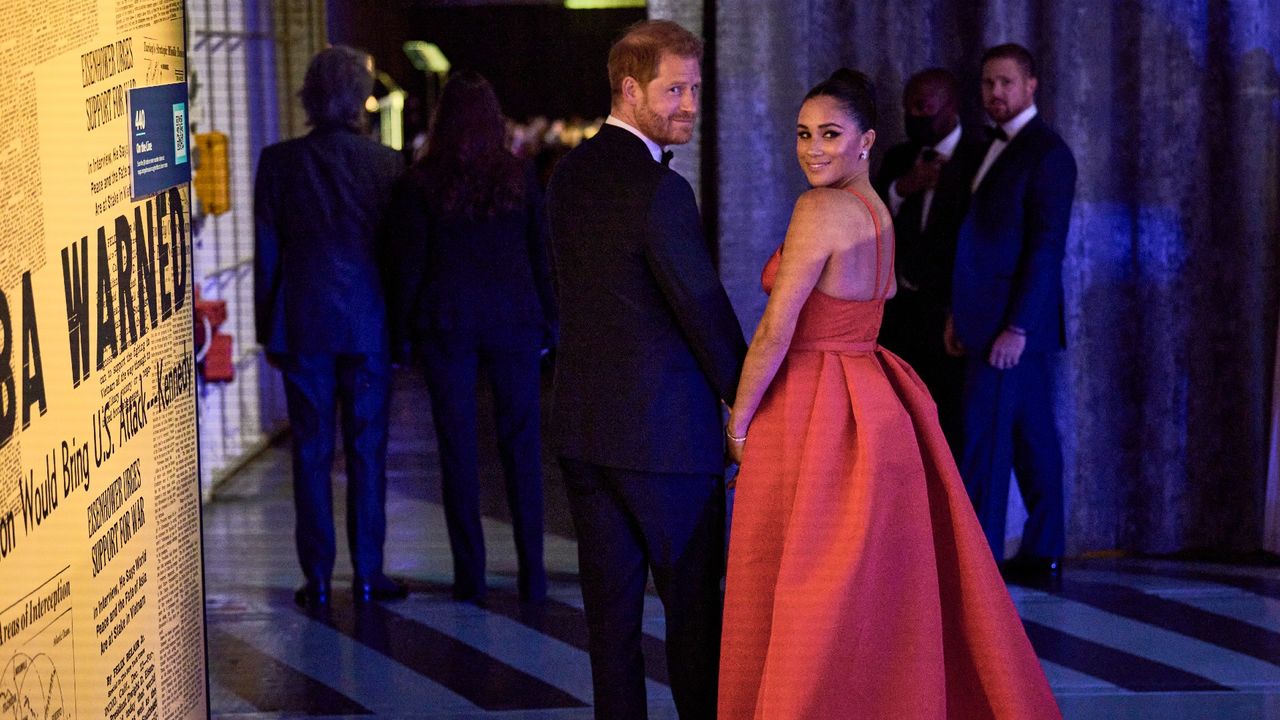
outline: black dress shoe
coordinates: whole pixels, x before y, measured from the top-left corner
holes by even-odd
[[[329,603],[330,595],[330,584],[326,581],[310,581],[303,586],[297,589],[294,594],[294,601],[300,608],[313,608],[325,606]]]
[[[475,589],[465,589],[455,586],[451,593],[452,599],[457,602],[468,603],[480,607],[485,607],[487,594],[486,589],[473,590]]]
[[[1018,556],[1004,563],[1001,567],[1001,573],[1005,580],[1010,583],[1041,590],[1056,590],[1061,588],[1062,566],[1062,559],[1058,557]]]
[[[383,574],[381,574],[368,578],[357,578],[353,583],[353,593],[357,602],[402,600],[408,596],[408,589],[405,585]]]
[[[545,602],[547,595],[547,577],[544,568],[539,567],[533,570],[519,572],[517,580],[518,595],[520,602],[525,603],[539,604]]]

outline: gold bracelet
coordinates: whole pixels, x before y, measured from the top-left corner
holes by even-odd
[[[727,426],[725,432],[726,437],[731,441],[736,442],[744,442],[747,438],[745,432],[741,437],[737,437],[731,434]]]

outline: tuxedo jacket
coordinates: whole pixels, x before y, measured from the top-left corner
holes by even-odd
[[[702,227],[692,188],[682,176],[655,161],[644,143],[625,129],[607,125],[563,158],[551,178],[548,201],[554,271],[559,299],[561,330],[552,407],[551,433],[558,455],[615,468],[664,473],[722,473],[724,462],[720,400],[732,401],[747,344],[719,278]]]
[[[929,305],[942,309],[950,304],[952,275],[958,230],[968,208],[971,181],[985,153],[986,143],[975,130],[966,127],[962,129],[959,143],[941,170],[926,224],[921,229],[918,212],[922,209],[924,191],[905,198],[895,219],[895,263],[897,274],[911,284]],[[913,167],[923,147],[911,141],[893,146],[887,153],[880,169],[875,187],[888,206],[890,186]]]
[[[439,332],[468,332],[491,327],[527,325],[541,328],[548,343],[554,334],[556,311],[548,262],[544,198],[530,162],[524,172],[524,201],[517,207],[485,218],[449,217],[433,210],[427,200],[429,182],[424,170],[413,168],[398,181],[389,213],[390,243],[389,267],[392,338],[395,343]]]
[[[380,264],[383,242],[383,224],[393,185],[404,166],[399,153],[351,130],[319,127],[307,135],[266,147],[260,156],[255,184],[255,314],[257,341],[270,353],[374,353],[387,351],[386,310]]]
[[[998,334],[1010,324],[1027,330],[1026,352],[1047,351],[1065,346],[1062,276],[1062,266],[1077,173],[1075,159],[1064,141],[1037,115],[1011,140],[974,190],[958,235],[952,291],[952,310],[956,335],[971,353],[985,354]]]

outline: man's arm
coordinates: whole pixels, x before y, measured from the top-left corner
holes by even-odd
[[[897,191],[896,182],[911,169],[913,147],[906,145],[898,145],[889,150],[873,183],[873,187],[877,192],[890,210],[892,215],[896,216],[905,200],[904,196]]]
[[[1057,293],[1054,285],[1060,281],[1065,246],[1075,188],[1077,172],[1075,161],[1069,149],[1060,142],[1044,156],[1030,178],[1024,205],[1023,247],[1014,279],[1006,324],[1030,333],[1044,329],[1034,327],[1040,308]]]
[[[270,147],[263,151],[259,161],[254,190],[255,245],[254,264],[254,302],[256,339],[260,346],[268,346],[273,319],[271,314],[276,304],[276,298],[280,290],[281,265],[279,229],[274,201],[275,187],[273,154]]]
[[[529,257],[535,285],[549,336],[546,340],[548,347],[554,346],[558,340],[559,328],[558,309],[551,270],[549,228],[546,207],[546,198],[541,188],[532,164],[528,164],[526,176],[526,184],[528,215],[526,233]]]
[[[686,340],[719,397],[729,403],[734,399],[746,345],[740,326],[713,264],[710,252],[704,239],[695,200],[691,188],[678,174],[666,174],[656,189],[647,220],[645,251],[647,260]]]

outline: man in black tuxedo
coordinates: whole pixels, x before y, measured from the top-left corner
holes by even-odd
[[[1028,515],[1018,556],[1004,566],[1007,578],[1038,583],[1057,581],[1065,542],[1061,452],[1051,398],[1050,353],[1065,347],[1062,266],[1077,172],[1073,154],[1060,137],[1038,115],[1034,100],[1037,81],[1031,54],[1019,45],[1007,44],[988,49],[983,58],[982,95],[985,110],[993,122],[992,139],[973,180],[971,202],[958,237],[952,293],[952,321],[947,324],[947,344],[966,353],[967,361],[963,395],[964,437],[960,468],[976,511],[997,560],[1002,560],[1010,467],[1014,469]]]
[[[646,575],[650,570],[666,613],[668,674],[680,718],[714,718],[716,707],[724,530],[722,400],[733,398],[746,347],[740,328],[717,274],[689,183],[665,165],[663,147],[690,141],[700,97],[702,41],[673,22],[651,21],[632,26],[610,51],[608,68],[612,93],[611,114],[598,134],[565,156],[553,174],[549,195],[553,255],[561,312],[561,343],[557,363],[551,429],[568,492],[578,540],[580,573],[589,635],[596,719],[646,718],[646,700],[640,638]]]
[[[886,304],[880,342],[908,362],[920,375],[936,402],[941,426],[954,453],[959,453],[961,432],[960,394],[963,381],[963,359],[947,353],[942,339],[950,300],[956,237],[969,200],[969,183],[986,147],[979,134],[963,127],[958,118],[958,82],[948,70],[932,67],[916,74],[907,81],[903,96],[904,124],[909,140],[888,150],[875,185],[894,215],[898,293]]]
[[[358,600],[403,598],[406,589],[383,574],[383,546],[385,535],[385,470],[390,372],[384,296],[379,266],[379,229],[402,163],[398,153],[363,136],[364,104],[373,86],[370,57],[351,48],[336,46],[317,53],[308,67],[301,96],[312,130],[307,136],[268,146],[260,156],[255,187],[255,313],[257,337],[272,365],[282,370],[291,427],[297,551],[307,583],[294,596],[299,605],[318,606],[328,603],[335,553],[331,479],[336,402],[340,397],[347,468],[347,531],[354,572],[354,592]]]

